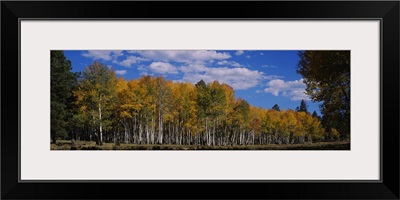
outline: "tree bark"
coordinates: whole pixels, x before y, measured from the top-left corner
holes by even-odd
[[[99,102],[99,109],[98,107],[99,113],[99,135],[100,133],[99,138],[99,145],[102,145],[102,132],[103,134],[102,129],[102,114],[101,105]]]

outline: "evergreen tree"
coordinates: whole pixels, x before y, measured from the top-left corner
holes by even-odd
[[[296,111],[299,112],[304,112],[308,113],[306,102],[303,100],[301,100],[300,106],[296,108]]]
[[[279,108],[278,104],[275,104],[272,108],[273,110],[280,111],[280,106]]]
[[[76,74],[69,71],[72,69],[71,63],[64,55],[63,51],[51,51],[51,63],[50,61],[51,69],[51,81],[50,85],[51,89],[51,139],[54,144],[58,138],[66,138],[68,135],[68,123],[72,116],[70,111],[72,106],[73,101],[72,90],[76,84]]]
[[[312,113],[312,117],[319,118],[319,117],[316,111],[315,111]]]

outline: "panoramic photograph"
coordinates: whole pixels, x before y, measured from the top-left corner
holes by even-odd
[[[51,105],[50,150],[240,150],[350,150],[350,50],[242,50],[237,50],[50,50],[51,84]]]

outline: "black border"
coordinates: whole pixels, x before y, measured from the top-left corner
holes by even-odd
[[[121,2],[50,2],[21,2],[1,1],[1,8],[1,115],[1,198],[6,199],[109,199],[133,198],[138,199],[171,198],[175,199],[188,198],[206,198],[249,199],[257,198],[292,199],[399,199],[399,2],[393,1],[346,2],[340,1],[334,2],[330,1],[282,2],[268,1],[246,2],[140,2],[127,1]],[[73,183],[69,182],[57,183],[48,183],[18,182],[18,133],[20,128],[18,124],[19,104],[19,82],[15,77],[18,73],[19,59],[19,22],[21,18],[28,19],[86,19],[111,18],[160,19],[164,18],[179,19],[292,19],[381,19],[381,34],[382,38],[381,63],[381,79],[383,83],[381,87],[381,126],[384,137],[380,138],[383,150],[382,163],[383,182],[332,183],[298,182],[206,182],[169,182],[103,183],[85,182]],[[148,193],[146,189],[155,192]]]

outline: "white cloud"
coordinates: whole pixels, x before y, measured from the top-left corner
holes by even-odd
[[[121,50],[90,50],[85,52],[84,53],[83,51],[82,56],[89,58],[91,58],[95,60],[104,60],[108,61],[124,55]]]
[[[217,62],[218,65],[228,65],[229,61],[224,60],[222,61]]]
[[[142,57],[156,61],[173,62],[179,62],[188,63],[201,62],[213,60],[222,60],[227,59],[231,57],[228,53],[223,53],[211,50],[146,50],[142,51],[134,51],[134,53],[139,53]]]
[[[256,70],[250,70],[246,68],[232,68],[223,67],[219,68],[206,68],[203,73],[185,73],[183,77],[183,81],[187,81],[189,82],[196,83],[201,80],[203,80],[207,83],[213,82],[213,81],[217,80],[221,83],[225,83],[231,86],[236,90],[244,90],[255,86],[259,84],[264,77],[264,73]]]
[[[252,57],[250,55],[246,55],[246,59],[247,57],[248,59]]]
[[[231,66],[236,67],[241,67],[242,65],[238,63],[234,62],[235,63],[231,63]]]
[[[149,73],[145,71],[143,72],[141,72],[140,75],[143,76],[149,76],[147,75],[151,76],[155,76],[154,75],[153,73]]]
[[[270,93],[275,96],[277,96],[281,95],[289,98],[293,101],[302,100],[302,99],[307,100],[309,100],[309,97],[305,94],[305,90],[306,86],[303,82],[303,79],[301,79],[293,81],[285,81],[280,79],[276,79],[268,82],[267,85],[268,87],[264,89],[264,92],[269,93]]]
[[[264,55],[264,53],[260,52],[260,55]]]
[[[125,70],[115,70],[115,73],[118,75],[125,75],[127,71]]]
[[[204,72],[208,70],[208,66],[207,68],[204,64],[200,63],[190,63],[192,64],[188,64],[180,67],[179,70],[183,72],[183,73],[198,72]]]
[[[236,53],[234,54],[239,56],[243,54],[245,52],[243,50],[239,50],[235,52]]]
[[[263,65],[260,67],[267,68],[277,68],[277,67],[273,65],[269,65],[265,64],[267,65]]]
[[[137,68],[137,70],[142,71],[146,71],[147,70],[147,66],[143,65],[139,65]]]
[[[162,62],[154,62],[149,65],[149,68],[152,72],[160,74],[177,74],[178,72],[176,67],[168,63]]]
[[[135,53],[139,53],[141,51],[139,50],[128,50],[127,53],[134,54]]]
[[[230,61],[225,60],[217,62],[218,65],[232,66],[235,67],[241,67],[242,65],[234,61]]]
[[[149,60],[141,57],[132,56],[128,56],[126,59],[120,62],[119,62],[115,60],[113,62],[123,66],[126,67],[131,67],[132,64],[134,64],[138,63],[142,61],[146,61]]]

